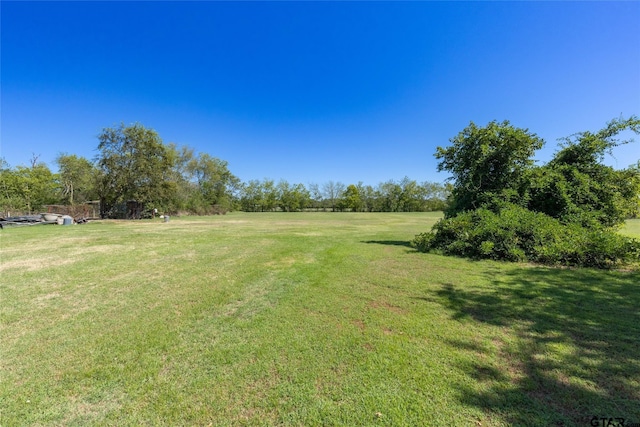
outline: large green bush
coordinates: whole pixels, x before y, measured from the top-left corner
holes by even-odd
[[[598,132],[583,132],[566,139],[561,149],[547,165],[535,167],[532,155],[544,142],[526,129],[515,128],[507,122],[491,122],[483,129],[472,123],[453,139],[447,148],[438,147],[435,157],[441,159],[438,170],[452,173],[453,187],[450,207],[445,213],[445,218],[436,224],[430,232],[417,235],[412,244],[421,251],[438,251],[450,255],[512,261],[528,261],[548,264],[610,268],[626,262],[640,262],[640,241],[618,235],[615,230],[629,217],[638,212],[638,195],[640,191],[640,167],[618,171],[602,163],[605,154],[617,146],[629,142],[616,140],[615,136],[626,129],[640,134],[640,119],[634,117],[614,120]]]
[[[439,221],[430,232],[417,235],[413,241],[413,246],[422,252],[436,251],[446,255],[464,256],[470,258],[542,263],[554,265],[611,268],[627,262],[638,261],[640,256],[640,241],[620,235],[612,231],[604,229],[590,229],[577,224],[563,224],[558,220],[545,214],[534,212],[516,205],[511,204],[495,212],[486,208],[469,211]]]

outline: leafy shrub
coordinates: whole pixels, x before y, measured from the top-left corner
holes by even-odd
[[[633,116],[628,119],[614,119],[598,132],[582,132],[565,139],[561,149],[546,166],[536,167],[531,155],[545,143],[526,129],[513,128],[508,122],[492,122],[482,129],[472,123],[451,141],[452,145],[446,148],[438,147],[435,157],[439,159],[438,170],[451,172],[453,181],[451,206],[445,212],[445,218],[437,223],[430,232],[416,236],[412,244],[421,251],[438,251],[450,255],[513,261],[529,261],[550,264],[610,268],[625,262],[638,262],[640,258],[640,241],[616,234],[614,228],[622,224],[626,217],[638,211],[638,192],[640,188],[640,166],[618,171],[601,163],[606,153],[626,142],[615,138],[620,132],[628,130],[640,135],[640,118]]]
[[[419,250],[425,252],[435,251],[445,254],[481,259],[489,259],[539,263],[557,265],[610,268],[625,262],[632,262],[640,260],[640,241],[619,235],[608,229],[587,229],[578,224],[563,224],[555,218],[512,204],[496,212],[483,208],[461,213],[453,217],[440,220],[430,232],[417,235],[411,244]]]

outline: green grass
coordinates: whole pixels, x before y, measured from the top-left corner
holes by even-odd
[[[233,213],[226,216],[131,222],[106,221],[71,227],[47,226],[7,229],[0,232],[0,425],[108,425],[119,426],[158,425],[211,426],[238,425],[364,425],[540,426],[544,425],[587,426],[593,417],[625,417],[627,422],[640,422],[640,273],[546,268],[535,266],[459,259],[415,252],[408,244],[416,233],[429,229],[439,216],[434,214],[356,214],[352,213],[254,214]],[[631,222],[625,232],[638,234],[638,222]]]
[[[640,217],[635,219],[631,219],[627,220],[621,230],[621,233],[632,237],[640,239]]]

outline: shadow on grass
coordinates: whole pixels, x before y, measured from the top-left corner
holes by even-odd
[[[486,273],[491,285],[485,288],[467,287],[463,284],[444,283],[434,296],[419,299],[436,301],[448,309],[455,320],[472,319],[477,322],[497,326],[498,336],[486,342],[453,340],[448,342],[455,350],[466,355],[461,367],[476,383],[458,384],[459,398],[463,403],[480,408],[486,413],[498,416],[512,425],[539,425],[578,426],[603,425],[601,419],[594,424],[594,417],[609,419],[624,418],[627,425],[640,422],[640,274],[586,270],[566,270],[542,268],[523,268],[497,274]],[[496,355],[493,359],[485,357],[488,352]]]
[[[402,246],[414,249],[411,245],[410,241],[387,240],[370,240],[368,241],[364,241],[361,243],[374,244],[385,245],[398,246]]]

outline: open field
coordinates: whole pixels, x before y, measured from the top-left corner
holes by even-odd
[[[627,220],[625,224],[620,231],[623,234],[640,239],[640,218],[633,219]]]
[[[234,213],[227,216],[131,222],[106,221],[71,227],[41,226],[0,231],[0,425],[115,425],[223,426],[227,425],[544,426],[590,426],[594,417],[624,417],[627,425],[640,421],[640,273],[562,269],[451,258],[415,252],[407,244],[416,233],[430,229],[438,214],[358,214],[350,213],[256,214]],[[640,236],[640,222],[630,222],[624,232]]]

